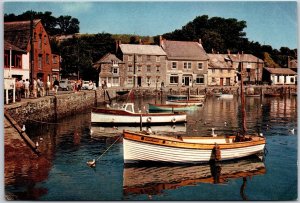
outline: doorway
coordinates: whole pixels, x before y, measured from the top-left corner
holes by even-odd
[[[183,82],[184,86],[189,86],[190,84],[190,76],[183,76]]]
[[[141,87],[142,79],[142,77],[140,76],[138,76],[137,80],[137,84],[140,88]]]
[[[220,78],[220,86],[223,86],[223,78]]]

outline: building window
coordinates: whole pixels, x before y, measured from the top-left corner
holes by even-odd
[[[137,57],[137,61],[142,61],[142,55],[138,55]]]
[[[42,69],[42,55],[39,55],[38,58],[38,68],[41,69]]]
[[[133,56],[132,55],[128,55],[128,61],[132,61],[133,60]]]
[[[57,56],[53,56],[53,64],[57,64]]]
[[[5,59],[4,63],[5,67],[9,67],[9,58],[7,54],[5,54]]]
[[[151,56],[149,55],[147,55],[147,61],[150,61],[151,60]]]
[[[215,83],[216,81],[215,77],[212,77],[212,82]]]
[[[148,85],[149,87],[151,83],[151,77],[149,76],[147,77],[146,78],[146,82]]]
[[[279,84],[280,80],[280,75],[278,75],[277,77],[277,81]]]
[[[119,78],[117,77],[113,77],[113,81],[112,81],[114,86],[118,86],[119,84]]]
[[[21,60],[21,56],[20,55],[16,55],[15,58],[15,67],[17,68],[21,68],[22,67]]]
[[[170,78],[170,84],[178,84],[179,78],[177,75],[171,75]]]
[[[128,77],[127,80],[127,84],[133,84],[133,78],[132,77]]]
[[[290,80],[291,83],[294,83],[294,77],[291,77]]]
[[[143,66],[139,65],[137,70],[140,72],[141,70],[142,72],[142,67]]]
[[[215,69],[212,69],[212,73],[215,73]]]
[[[196,84],[204,84],[204,76],[202,75],[197,75],[196,80]]]
[[[172,69],[176,69],[177,67],[177,62],[172,62]]]
[[[112,72],[114,74],[118,74],[119,72],[119,68],[115,67],[113,67]]]
[[[198,69],[201,70],[203,69],[203,63],[201,62],[199,63],[198,64]]]
[[[42,49],[42,35],[39,35],[38,48],[41,49]]]
[[[134,66],[130,65],[128,67],[128,72],[133,72],[133,67]]]
[[[190,63],[192,62],[184,62],[184,69],[191,69],[192,64]]]
[[[160,56],[156,56],[156,62],[160,62]]]
[[[160,70],[160,67],[158,65],[156,68],[157,72],[161,71]]]
[[[147,65],[147,72],[151,72],[151,66],[149,65]]]
[[[49,54],[46,54],[46,63],[49,64],[50,64],[49,58]]]

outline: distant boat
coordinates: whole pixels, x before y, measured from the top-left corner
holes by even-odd
[[[247,94],[244,96],[249,97],[260,97],[260,94]]]
[[[150,104],[149,102],[149,111],[185,111],[197,109],[197,105],[191,105],[175,104]]]
[[[167,100],[188,100],[188,95],[167,95]],[[201,100],[205,99],[206,96],[204,95],[190,95],[189,98],[192,99],[197,100]]]
[[[186,114],[182,112],[166,113],[140,113],[142,112],[136,113],[134,110],[134,103],[125,103],[120,109],[108,108],[93,108],[91,114],[91,123],[97,124],[116,125],[114,124],[123,125],[138,125],[142,122],[143,124],[154,125],[169,124],[182,123],[186,122]]]
[[[213,94],[217,97],[224,99],[232,99],[234,97],[233,94],[218,93],[217,93]]]
[[[230,161],[216,164],[184,165],[149,165],[143,164],[125,165],[123,171],[123,195],[142,194],[160,194],[167,190],[171,190],[186,186],[195,185],[200,183],[211,184],[226,184],[229,179],[248,178],[259,175],[263,175],[267,172],[264,163],[261,159],[252,156],[251,158],[234,161]]]
[[[129,90],[118,90],[120,91],[116,91],[116,94],[120,96],[124,95],[129,93]]]
[[[193,106],[201,106],[203,105],[203,101],[197,100],[167,100],[166,103],[168,105],[177,105],[190,106],[188,105]]]
[[[279,97],[282,95],[279,93],[264,93],[264,96],[267,97]]]
[[[190,135],[187,136],[173,137],[143,132],[136,132],[124,130],[123,137],[123,145],[124,163],[154,162],[171,163],[179,164],[188,163],[205,163],[213,160],[222,161],[246,157],[251,155],[263,153],[266,141],[263,136],[245,136],[241,137],[231,136],[224,136],[194,137]]]

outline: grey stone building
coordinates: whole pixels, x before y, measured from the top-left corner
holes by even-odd
[[[166,79],[166,54],[160,46],[156,45],[127,44],[120,44],[120,41],[118,44],[118,49],[117,53],[123,61],[125,66],[125,76],[124,87],[128,88],[137,87],[151,87],[160,88],[163,83],[164,86]]]
[[[108,53],[100,59],[95,63],[94,63],[93,67],[97,69],[99,73],[99,86],[100,86],[104,83],[106,83],[107,87],[123,87],[124,85],[125,77],[125,73],[124,62],[117,58],[114,54]]]
[[[185,86],[189,87],[189,86],[193,87],[206,86],[207,84],[207,79],[208,61],[209,59],[205,51],[202,46],[201,41],[197,42],[183,41],[173,41],[161,39],[160,44],[164,51],[166,52],[167,56],[166,84],[166,85],[170,87],[174,86]]]

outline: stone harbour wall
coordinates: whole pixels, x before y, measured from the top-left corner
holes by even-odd
[[[28,99],[12,104],[4,106],[4,110],[12,116],[20,126],[33,120],[38,121],[46,121],[44,122],[56,121],[56,120],[79,112],[86,111],[97,105],[97,103],[104,101],[104,95],[103,90],[89,90],[73,93],[63,94],[52,96],[41,97],[36,99]],[[110,97],[114,99],[115,95],[114,92],[110,92]]]

